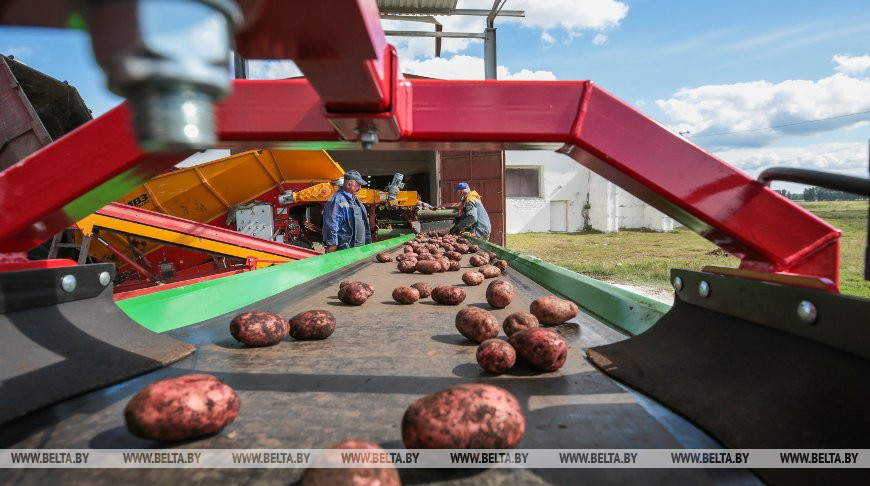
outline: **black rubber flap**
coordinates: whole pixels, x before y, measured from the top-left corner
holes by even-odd
[[[730,448],[749,449],[866,449],[870,443],[870,385],[870,364],[868,360],[800,336],[686,303],[677,298],[673,309],[645,333],[625,341],[589,349],[588,356],[593,363],[610,376],[639,390],[687,417]],[[841,484],[867,481],[866,471],[838,469],[763,469],[755,472],[767,481],[776,484]]]
[[[13,311],[0,315],[0,424],[61,400],[123,380],[167,365],[191,354],[196,347],[172,338],[149,331],[127,317],[114,303],[110,284],[94,297]]]

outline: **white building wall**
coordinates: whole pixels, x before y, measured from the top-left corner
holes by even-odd
[[[648,228],[658,231],[672,231],[675,225],[673,220],[617,186],[587,169],[565,155],[548,151],[505,151],[506,168],[540,168],[540,198],[506,198],[506,230],[508,234],[527,232],[546,232],[551,230],[551,217],[559,217],[550,211],[550,201],[566,201],[568,232],[577,232],[587,228],[607,232],[614,232],[621,228]]]

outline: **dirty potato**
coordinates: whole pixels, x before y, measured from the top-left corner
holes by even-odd
[[[469,262],[472,266],[479,267],[486,265],[488,262],[487,258],[484,255],[475,254],[470,257]]]
[[[439,272],[441,268],[441,263],[436,260],[422,260],[418,261],[415,268],[417,272],[428,274]]]
[[[393,257],[388,253],[386,252],[381,252],[376,255],[376,257],[377,261],[383,263],[389,262],[393,261]]]
[[[503,322],[503,330],[507,336],[511,336],[516,333],[523,330],[535,327],[539,327],[539,321],[535,316],[529,313],[519,311],[521,312],[515,312],[509,315]]]
[[[445,253],[445,256],[449,259],[455,261],[460,261],[462,257],[462,256],[459,252],[455,251],[449,251]]]
[[[255,347],[270,346],[278,343],[286,337],[289,331],[289,327],[286,321],[280,316],[270,312],[256,311],[242,313],[236,316],[230,323],[230,333],[236,340],[250,346]]]
[[[567,358],[568,346],[563,337],[551,329],[539,327],[535,327],[514,333],[509,339],[510,344],[514,347],[518,355],[534,367],[544,371],[555,371],[563,366]]]
[[[409,406],[402,419],[402,438],[406,448],[455,449],[461,448],[502,449],[517,447],[524,434],[525,422],[519,402],[510,392],[501,388],[484,384],[464,384],[454,386],[419,399]]]
[[[365,486],[401,486],[401,481],[395,465],[388,463],[380,467],[356,467],[352,468],[320,467],[314,467],[310,467],[304,471],[301,481],[301,486],[327,486],[342,485]],[[358,449],[365,450],[375,453],[387,453],[379,445],[365,440],[351,439],[332,445],[328,449]],[[329,462],[325,466],[335,465],[331,462],[334,458],[336,464],[340,463],[340,457],[327,454],[324,459]]]
[[[579,311],[577,304],[571,301],[561,299],[553,295],[539,298],[533,301],[530,306],[530,311],[539,321],[542,325],[554,325],[563,323],[577,316]]]
[[[486,293],[486,299],[490,306],[499,309],[505,308],[511,303],[514,296],[514,287],[510,282],[500,279],[492,282],[488,285]]]
[[[506,341],[495,339],[487,339],[481,343],[476,352],[476,358],[479,365],[486,371],[499,374],[507,371],[514,366],[516,359],[516,352],[512,346]]]
[[[437,259],[441,266],[441,268],[440,272],[444,272],[449,270],[450,268],[451,260],[443,256]]]
[[[429,283],[419,282],[412,285],[414,289],[418,290],[420,298],[427,298],[431,295],[432,287]]]
[[[401,304],[412,304],[420,299],[420,292],[416,288],[405,286],[401,286],[394,289],[392,293],[392,298],[397,302]]]
[[[462,275],[462,279],[465,284],[470,286],[474,286],[479,285],[483,282],[485,278],[483,274],[477,271],[467,271]]]
[[[325,339],[332,335],[335,329],[336,325],[335,317],[331,312],[323,310],[310,310],[298,314],[289,320],[290,328],[290,335],[297,340],[314,340]]]
[[[451,271],[458,271],[462,268],[461,263],[462,262],[456,261],[451,261],[448,270]]]
[[[447,286],[440,286],[432,289],[431,298],[436,302],[440,304],[451,305],[457,305],[463,302],[466,297],[464,290],[460,288]]]
[[[507,269],[508,265],[507,261],[502,259],[500,259],[492,263],[495,266],[501,271],[503,272]]]
[[[415,259],[409,259],[398,262],[397,268],[400,272],[405,273],[413,273],[416,268],[416,264],[419,262]]]
[[[340,301],[346,304],[360,306],[372,295],[369,290],[360,282],[353,282],[340,288],[338,295]]]
[[[459,311],[455,318],[455,324],[456,328],[463,336],[472,341],[480,343],[488,339],[495,338],[498,334],[498,321],[492,314],[485,310],[478,307],[469,306]]]
[[[191,374],[157,381],[147,386],[133,397],[127,404],[124,411],[124,418],[128,431],[135,436],[146,439],[161,441],[179,441],[212,435],[218,433],[235,419],[239,412],[241,401],[233,389],[213,376],[205,374]]]
[[[500,275],[501,271],[496,267],[492,265],[487,264],[480,267],[478,271],[483,274],[485,278],[494,278]]]

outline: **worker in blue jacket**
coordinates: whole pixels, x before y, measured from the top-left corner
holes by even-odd
[[[345,173],[341,187],[327,202],[323,211],[323,242],[326,252],[331,252],[372,243],[369,220],[366,208],[356,196],[361,187],[367,184],[358,171],[350,170]]]
[[[461,201],[458,217],[454,219],[454,225],[449,232],[452,234],[459,234],[464,232],[468,232],[484,240],[488,240],[491,232],[491,223],[487,212],[483,205],[480,195],[475,191],[471,190],[467,182],[460,182],[456,187],[456,192]]]

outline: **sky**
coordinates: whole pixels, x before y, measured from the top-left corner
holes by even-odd
[[[798,0],[730,1],[642,0],[507,0],[504,9],[526,11],[523,18],[498,17],[497,21],[499,79],[590,80],[629,103],[663,125],[755,177],[765,167],[784,166],[811,168],[867,177],[870,136],[870,2],[866,0],[828,0],[824,2]],[[103,74],[94,62],[87,34],[81,31],[11,27],[0,27],[0,51],[75,86],[96,116],[121,101],[105,88]],[[483,79],[484,72],[481,40],[443,39],[441,58],[434,57],[434,39],[390,37],[389,41],[398,47],[403,72],[447,79]],[[249,66],[253,77],[264,79],[299,75],[292,62],[256,61]],[[485,20],[477,16],[438,17],[445,31],[483,32]],[[392,21],[383,21],[385,30],[432,30],[432,24]],[[459,8],[490,8],[493,0],[459,0]],[[801,185],[775,183],[774,187],[800,191]]]

